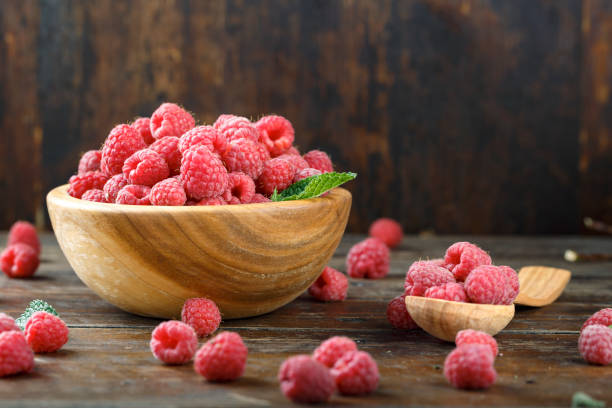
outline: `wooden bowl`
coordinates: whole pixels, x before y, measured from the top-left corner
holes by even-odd
[[[137,206],[97,203],[73,198],[66,193],[68,185],[50,190],[47,201],[51,222],[60,246],[73,269],[82,281],[102,298],[124,310],[139,315],[163,318],[179,318],[184,300],[194,297],[206,297],[216,301],[225,319],[260,315],[274,310],[290,302],[306,290],[319,275],[339,244],[346,226],[351,204],[351,193],[338,187],[324,197],[295,201],[244,205],[171,207]]]

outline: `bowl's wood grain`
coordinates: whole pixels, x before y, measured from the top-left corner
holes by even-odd
[[[339,244],[347,222],[351,204],[351,193],[339,187],[325,197],[291,202],[221,206],[173,207],[131,206],[90,202],[73,198],[66,193],[67,186],[61,186],[48,193],[47,202],[52,225],[60,245],[70,264],[82,281],[101,297],[122,309],[135,314],[164,318],[178,318],[185,298],[207,297],[216,301],[225,319],[259,315],[279,308],[300,295],[318,276]]]

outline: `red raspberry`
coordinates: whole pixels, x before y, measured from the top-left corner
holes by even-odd
[[[328,155],[324,152],[319,150],[311,150],[302,157],[308,162],[310,168],[314,168],[319,170],[323,173],[333,172],[333,164],[331,160]]]
[[[352,351],[357,351],[357,344],[351,339],[344,336],[333,336],[321,343],[313,352],[313,359],[327,367],[331,368],[345,353]]]
[[[4,313],[0,313],[0,333],[7,331],[13,331],[11,330],[20,331],[20,329],[16,324],[14,319],[8,315]]]
[[[257,179],[263,170],[264,163],[266,159],[261,153],[259,144],[249,139],[240,138],[242,139],[236,139],[229,143],[227,150],[222,157],[223,161],[230,172],[243,172],[253,179]]]
[[[494,358],[489,345],[479,344],[466,344],[459,346],[446,357],[444,365],[444,374],[447,379],[454,387],[462,389],[482,389],[487,388],[493,384],[496,380],[497,374],[493,366]]]
[[[336,362],[330,372],[334,378],[337,387],[340,393],[346,395],[363,395],[371,393],[377,388],[379,380],[379,371],[376,363],[369,353],[362,351],[351,351],[346,353]]]
[[[592,364],[603,365],[609,365],[612,361],[612,328],[599,324],[592,324],[583,329],[579,337],[578,346],[581,356],[588,362]]]
[[[293,164],[296,174],[301,171],[305,169],[311,168],[306,160],[304,160],[301,156],[297,155],[281,154],[283,155],[278,156],[277,158],[285,159],[286,160]],[[317,169],[312,169],[315,170]]]
[[[134,128],[125,124],[121,124],[112,129],[107,138],[102,149],[101,170],[109,177],[122,172],[122,168],[125,160],[137,151],[146,148],[147,144]]]
[[[148,149],[155,151],[163,157],[169,168],[171,175],[178,175],[180,170],[181,161],[182,155],[179,149],[179,138],[171,136],[160,139],[149,146]]]
[[[263,203],[270,202],[271,200],[263,195],[258,193],[255,193],[251,201],[251,203]]]
[[[81,199],[83,200],[103,203],[107,203],[108,202],[106,198],[106,196],[103,190],[99,189],[92,189],[87,191],[82,195]]]
[[[68,340],[69,330],[63,320],[52,314],[42,311],[34,313],[28,320],[25,325],[24,334],[28,344],[35,353],[53,352],[59,350]]]
[[[173,178],[169,178],[156,183],[151,189],[149,198],[152,205],[159,206],[180,206],[184,205],[187,199],[186,194],[179,180]],[[165,140],[169,138],[159,139],[161,140]]]
[[[297,172],[294,177],[293,182],[294,183],[306,178],[322,174],[319,170],[311,168],[306,168]]]
[[[226,205],[227,203],[222,197],[218,196],[218,197],[205,198],[201,200],[194,203],[193,205],[199,206],[210,205]]]
[[[228,172],[217,155],[212,153],[206,146],[196,146],[186,151],[183,156],[181,167],[181,180],[188,197],[198,200],[219,196],[228,188],[229,182]]]
[[[297,403],[318,403],[328,401],[335,390],[335,383],[328,369],[320,363],[314,360],[309,355],[298,355],[286,359],[279,368],[278,376],[281,392],[290,400]]]
[[[195,120],[191,114],[179,106],[173,103],[164,103],[158,107],[152,115],[150,121],[150,127],[151,133],[155,139],[160,139],[169,136],[175,136],[179,137],[195,126]]]
[[[384,242],[389,248],[394,248],[398,246],[402,240],[403,234],[402,228],[400,224],[394,220],[389,218],[380,218],[372,223],[369,229],[369,235],[372,237],[378,238]]]
[[[279,156],[289,149],[292,145],[295,135],[294,129],[290,121],[281,116],[269,115],[261,118],[255,125],[259,132],[260,141],[264,144],[272,156]]]
[[[183,154],[192,147],[199,146],[204,146],[208,147],[210,151],[222,155],[228,150],[228,142],[225,136],[221,134],[218,130],[210,126],[198,126],[185,133],[180,137],[178,146],[181,154]]]
[[[100,171],[100,165],[102,153],[100,150],[92,150],[83,154],[79,162],[78,169],[78,174],[82,174],[91,171]]]
[[[484,251],[475,245],[468,242],[456,242],[447,249],[445,256],[446,267],[452,272],[458,281],[464,281],[473,269],[481,265],[491,265],[491,257]]]
[[[309,288],[309,293],[315,298],[322,301],[341,301],[345,299],[347,295],[348,285],[348,279],[344,274],[328,266],[326,266],[319,277]]]
[[[22,372],[30,372],[34,366],[34,356],[32,350],[28,345],[22,331],[7,331],[0,333],[0,377],[4,377]]]
[[[36,228],[30,223],[26,221],[16,221],[12,226],[9,232],[8,237],[8,241],[7,246],[10,246],[14,244],[19,243],[27,245],[33,248],[37,254],[40,254],[41,248],[39,239],[37,233]]]
[[[192,298],[185,301],[181,314],[181,320],[193,328],[198,336],[203,337],[211,334],[218,329],[221,321],[221,315],[217,306],[212,300],[204,298]]]
[[[428,288],[424,293],[423,296],[428,298],[432,298],[460,302],[468,302],[468,300],[463,284],[454,282],[450,282],[441,285]]]
[[[518,275],[515,270],[508,266],[500,266],[498,267],[506,279],[505,290],[505,294],[499,304],[511,305],[519,293],[519,282]]]
[[[405,301],[405,295],[401,295],[394,298],[388,304],[386,313],[388,321],[390,322],[393,327],[400,329],[414,329],[418,328],[418,326],[411,317],[407,309]]]
[[[295,172],[293,165],[289,161],[278,158],[274,158],[265,162],[263,170],[260,176],[257,180],[257,191],[267,195],[271,195],[275,189],[279,192],[290,186],[292,183]]]
[[[70,178],[69,183],[68,194],[76,198],[81,198],[84,193],[89,190],[94,189],[102,189],[108,178],[106,175],[101,172],[97,171],[93,171],[77,175],[74,175]]]
[[[221,115],[213,125],[227,140],[229,142],[242,138],[250,139],[254,142],[258,142],[260,138],[259,130],[247,118],[231,115]]]
[[[446,283],[454,283],[455,279],[450,271],[444,268],[437,266],[430,261],[415,261],[410,267],[406,274],[404,286],[406,290],[406,295],[415,296],[423,296],[426,290],[432,287],[440,286]]]
[[[126,178],[122,174],[118,174],[108,179],[103,188],[104,193],[106,198],[109,203],[115,203],[118,192],[124,187],[129,184]]]
[[[235,197],[238,201],[237,204],[241,203],[245,204],[251,202],[255,193],[255,185],[252,178],[245,174],[240,172],[233,172],[229,174],[229,192],[231,193],[231,197]]]
[[[294,146],[291,146],[284,154],[292,155],[296,155],[301,156],[301,154],[298,149]]]
[[[505,274],[499,267],[490,265],[484,265],[476,268],[469,274],[464,286],[467,294],[471,301],[475,303],[486,304],[502,304],[506,297],[506,278]]]
[[[347,256],[346,263],[347,271],[348,275],[354,278],[364,278],[376,279],[381,278],[387,275],[389,271],[389,249],[384,243],[376,238],[369,238],[354,245],[350,250]]]
[[[467,344],[482,344],[488,346],[494,358],[498,355],[498,346],[496,340],[492,336],[487,333],[470,329],[465,329],[467,330],[462,330],[457,333],[455,339],[455,343],[458,347]]]
[[[123,173],[127,180],[132,184],[142,185],[151,187],[156,183],[169,177],[170,173],[168,165],[162,156],[153,150],[148,149],[144,149],[136,152],[126,160],[123,166]]]
[[[135,185],[128,184],[119,191],[116,198],[115,203],[119,204],[134,205],[151,205],[150,196],[151,188],[147,186]]]
[[[581,329],[581,333],[588,325],[600,324],[606,326],[612,325],[612,308],[606,308],[602,309],[595,313],[586,320]]]
[[[173,365],[184,364],[190,361],[193,357],[196,351],[198,344],[197,335],[192,327],[180,321],[171,320],[160,323],[152,332],[150,344],[150,348],[155,358],[167,364]]]
[[[153,144],[155,140],[151,133],[150,119],[146,117],[138,117],[131,125],[138,133],[143,139],[147,145]]]
[[[196,355],[194,367],[197,372],[209,381],[229,381],[237,379],[243,374],[246,364],[248,349],[244,344],[239,334],[232,332],[222,332],[202,346]]]
[[[37,253],[33,248],[25,244],[18,243],[10,245],[4,249],[0,255],[0,267],[5,274],[10,278],[24,278],[32,276],[36,271],[39,265],[39,257]]]

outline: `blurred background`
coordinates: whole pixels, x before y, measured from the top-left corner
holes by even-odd
[[[354,196],[348,231],[364,233],[372,220],[383,215],[398,219],[408,232],[522,234],[584,233],[584,216],[612,223],[612,2],[604,0],[443,1],[439,0],[301,0],[236,1],[156,0],[3,0],[0,6],[0,229],[6,229],[18,218],[49,228],[43,196],[52,188],[67,181],[75,171],[81,152],[99,147],[113,126],[149,114],[163,101],[177,102],[190,110],[201,123],[211,123],[220,113],[234,113],[253,118],[276,112],[292,121],[301,151],[318,148],[329,152],[338,169],[358,172],[359,178],[348,185]]]

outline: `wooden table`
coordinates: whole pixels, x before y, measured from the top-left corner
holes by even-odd
[[[333,335],[348,335],[377,360],[381,374],[380,388],[371,396],[359,398],[334,396],[331,402],[338,405],[493,406],[569,406],[572,394],[581,390],[612,405],[612,367],[589,366],[582,361],[577,350],[578,331],[583,321],[593,312],[612,305],[612,263],[599,262],[569,264],[562,259],[563,251],[568,248],[586,252],[612,252],[612,241],[608,238],[546,237],[408,237],[392,255],[390,276],[381,280],[351,280],[348,300],[340,303],[319,303],[306,294],[280,310],[261,317],[223,322],[222,329],[240,332],[250,351],[245,377],[233,383],[211,384],[195,373],[191,365],[172,367],[161,365],[149,351],[150,332],[160,321],[124,313],[99,298],[80,282],[67,263],[52,234],[43,234],[43,262],[35,278],[26,280],[0,278],[0,310],[16,317],[33,297],[45,299],[55,306],[70,327],[70,341],[58,353],[37,355],[34,373],[0,379],[0,406],[73,406],[77,407],[120,406],[135,407],[287,405],[287,401],[278,389],[277,370],[284,358],[299,353],[309,353],[323,340]],[[555,304],[541,309],[518,307],[514,321],[497,336],[500,352],[495,364],[499,377],[497,383],[485,392],[458,391],[449,386],[442,374],[443,361],[454,345],[434,339],[420,330],[403,331],[390,328],[385,316],[387,302],[402,291],[404,274],[411,262],[418,259],[439,257],[451,242],[467,239],[489,250],[496,263],[518,267],[535,263],[572,269],[573,277],[564,294]],[[344,271],[344,259],[350,246],[362,237],[347,234],[330,264]]]

